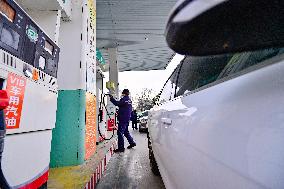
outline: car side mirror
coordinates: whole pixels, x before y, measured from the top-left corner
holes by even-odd
[[[212,1],[198,0],[184,0],[179,1],[169,18],[166,28],[165,34],[167,43],[171,49],[180,54],[196,56],[200,56],[239,52],[257,50],[267,48],[284,46],[284,29],[283,25],[284,21],[284,1],[274,0],[216,0]]]
[[[9,104],[9,100],[8,95],[6,90],[0,90],[0,110],[2,110],[6,108]]]

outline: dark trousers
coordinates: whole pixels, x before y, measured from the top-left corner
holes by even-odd
[[[137,130],[138,129],[137,126],[137,122],[133,121],[132,122],[132,128]]]
[[[129,132],[128,127],[129,126],[129,122],[125,122],[127,123],[119,123],[118,126],[117,135],[118,133],[118,149],[124,149],[124,136],[126,137],[130,145],[131,144],[135,144],[135,143]]]

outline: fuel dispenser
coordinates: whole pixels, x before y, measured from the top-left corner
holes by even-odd
[[[99,137],[97,137],[97,143],[104,141],[104,138],[107,138],[106,124],[107,114],[106,116],[106,111],[104,107],[105,101],[104,95],[102,90],[98,89],[97,93],[98,101],[98,119],[97,124],[98,124],[97,128],[99,135]]]
[[[117,111],[115,106],[109,101],[108,102],[108,103],[106,107],[108,113],[107,126],[107,130],[110,131],[114,130],[117,126]],[[109,93],[114,93],[115,88],[115,84],[113,82],[109,81],[106,84],[107,89],[111,92]]]
[[[55,126],[57,102],[57,71],[60,49],[26,13],[12,0],[0,0],[0,72],[1,88],[7,91],[9,104],[5,110],[0,110],[2,117],[0,114],[0,152],[3,151],[0,164],[0,181],[3,188],[37,188],[46,186],[48,178],[51,144],[52,130]],[[0,100],[0,109],[2,105]]]
[[[96,141],[99,142],[100,142],[104,140],[109,140],[113,138],[115,130],[116,130],[117,121],[116,110],[114,106],[110,106],[110,102],[106,105],[106,101],[108,101],[109,102],[108,95],[109,94],[104,94],[103,91],[99,91],[100,99],[99,105],[98,122],[98,130],[100,141]],[[110,91],[113,89],[109,87],[108,82],[107,81],[107,89]]]

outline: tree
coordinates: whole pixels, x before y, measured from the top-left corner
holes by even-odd
[[[153,105],[157,105],[159,102],[159,101],[161,94],[161,90],[152,100]]]
[[[134,99],[134,105],[136,110],[139,111],[143,111],[151,109],[154,105],[154,101],[155,95],[153,89],[144,88],[143,90],[142,88],[142,93],[136,95]]]

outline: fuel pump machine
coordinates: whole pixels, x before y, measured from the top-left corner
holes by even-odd
[[[109,100],[106,107],[108,113],[107,126],[107,130],[110,131],[114,130],[116,128],[117,124],[117,117],[116,108]],[[109,81],[106,84],[106,86],[109,91],[109,92],[113,94],[115,89],[115,86],[113,82]]]
[[[0,182],[6,182],[6,185],[2,185],[3,188],[37,188],[46,186],[48,178],[52,131],[55,125],[57,101],[57,69],[60,49],[26,13],[12,0],[0,0],[0,68],[1,88],[7,91],[9,98],[9,106],[2,112],[6,127],[2,121],[0,128],[6,128],[6,135],[4,138],[4,146],[2,155],[0,171],[2,176]]]
[[[97,144],[98,143],[104,140],[109,140],[113,138],[115,130],[117,124],[116,111],[115,106],[110,104],[108,94],[104,94],[102,90],[98,90],[97,93],[99,96],[99,104],[98,122],[98,126],[99,140],[97,140]],[[110,92],[112,91],[112,87],[111,89],[107,83],[107,88]],[[101,82],[103,85],[103,80],[102,78]],[[100,80],[98,80],[99,81],[100,83]],[[107,104],[105,103],[108,102]]]
[[[105,100],[104,96],[103,91],[97,88],[97,92],[98,104],[98,114],[97,129],[99,136],[98,134],[97,140],[96,142],[98,143],[104,141],[104,140],[107,136],[106,127],[106,121],[107,117],[105,107],[104,109]]]

